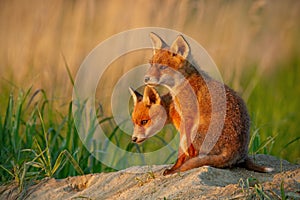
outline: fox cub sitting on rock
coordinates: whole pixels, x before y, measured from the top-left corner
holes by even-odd
[[[179,35],[170,47],[155,33],[150,34],[154,49],[154,54],[150,62],[150,67],[145,75],[144,80],[147,85],[144,90],[144,95],[142,95],[132,89],[130,91],[134,101],[134,109],[132,115],[132,120],[134,124],[134,132],[132,138],[133,142],[140,143],[157,133],[166,123],[173,123],[176,128],[180,133],[180,144],[178,152],[178,159],[171,169],[166,169],[163,174],[166,175],[184,171],[206,165],[221,168],[237,166],[242,166],[248,169],[260,172],[270,172],[274,169],[254,164],[248,156],[248,152],[250,120],[245,103],[237,93],[224,84],[215,80],[195,66],[190,60],[190,48],[183,36]],[[158,85],[165,85],[171,92],[161,97],[153,87]]]

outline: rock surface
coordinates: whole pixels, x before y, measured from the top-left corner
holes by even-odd
[[[162,172],[168,166],[138,166],[129,168],[121,171],[109,173],[92,174],[83,176],[71,177],[62,180],[50,179],[45,179],[34,185],[26,189],[26,193],[18,194],[16,185],[0,186],[0,199],[15,199],[19,198],[32,199],[111,199],[195,199],[259,199],[267,196],[271,199],[281,199],[283,195],[291,199],[300,199],[300,165],[295,165],[283,160],[279,160],[275,157],[264,155],[255,155],[255,162],[261,165],[270,166],[276,170],[272,173],[258,173],[241,168],[225,169],[219,169],[205,166],[182,173],[163,177]]]

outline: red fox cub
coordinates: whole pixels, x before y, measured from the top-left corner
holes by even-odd
[[[159,95],[157,91],[153,88],[146,86],[144,90],[144,94],[142,95],[138,92],[129,87],[129,89],[134,101],[134,108],[132,114],[132,120],[134,124],[134,132],[132,136],[132,141],[136,143],[141,143],[145,140],[159,132],[164,125],[171,123],[174,125],[177,130],[179,130],[180,122],[180,117],[176,110],[175,110],[171,95],[169,93],[161,97]]]
[[[255,165],[248,157],[248,151],[250,120],[245,103],[234,91],[227,86],[213,79],[204,72],[196,68],[194,64],[188,61],[190,54],[190,49],[188,44],[180,34],[170,47],[156,34],[152,33],[150,35],[154,48],[154,54],[150,62],[151,65],[144,78],[145,83],[149,86],[153,87],[160,84],[165,86],[170,90],[171,94],[160,97],[154,89],[146,88],[143,96],[131,91],[135,103],[135,107],[132,115],[132,119],[135,125],[132,141],[139,143],[152,136],[166,123],[172,122],[180,133],[180,143],[177,162],[171,168],[164,171],[164,175],[180,172],[206,165],[220,168],[231,167],[237,165],[241,165],[251,170],[262,172],[269,172],[274,169]],[[206,137],[210,138],[207,142]]]

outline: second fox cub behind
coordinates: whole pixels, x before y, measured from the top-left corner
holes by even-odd
[[[269,172],[273,169],[254,164],[248,157],[248,152],[250,121],[246,106],[243,100],[231,89],[227,86],[213,79],[205,73],[197,69],[188,59],[190,55],[190,49],[188,44],[180,34],[170,48],[160,37],[153,33],[150,34],[154,48],[154,54],[150,62],[151,65],[145,77],[145,83],[152,87],[161,84],[165,86],[170,90],[171,94],[160,97],[156,90],[147,86],[143,96],[132,90],[131,91],[134,101],[135,108],[132,115],[132,119],[134,123],[134,133],[132,138],[133,142],[139,143],[157,133],[164,123],[172,122],[180,133],[180,144],[178,154],[178,159],[171,169],[165,170],[164,175],[175,173],[206,165],[222,168],[238,165],[243,166],[249,169],[261,172]],[[206,141],[206,137],[211,130],[210,140]],[[166,113],[162,112],[162,109],[166,111]]]

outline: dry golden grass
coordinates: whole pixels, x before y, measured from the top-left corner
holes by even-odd
[[[6,0],[0,2],[0,73],[1,89],[6,88],[11,89],[10,82],[21,88],[27,88],[32,85],[37,88],[43,88],[49,93],[53,91],[54,97],[70,99],[72,87],[65,69],[62,54],[64,54],[74,77],[85,56],[98,44],[114,34],[130,29],[151,26],[163,27],[178,30],[190,36],[203,45],[215,61],[222,73],[225,81],[232,80],[235,89],[241,90],[239,83],[241,75],[245,69],[256,65],[261,69],[261,73],[266,73],[274,68],[278,62],[284,62],[294,55],[300,52],[299,37],[300,1],[269,1],[265,0],[247,1],[202,1],[184,0],[180,1],[170,0],[162,1],[158,0],[152,1],[133,0],[125,1],[120,0],[102,1],[93,0],[89,1],[54,0],[48,1],[31,0],[27,1]]]

